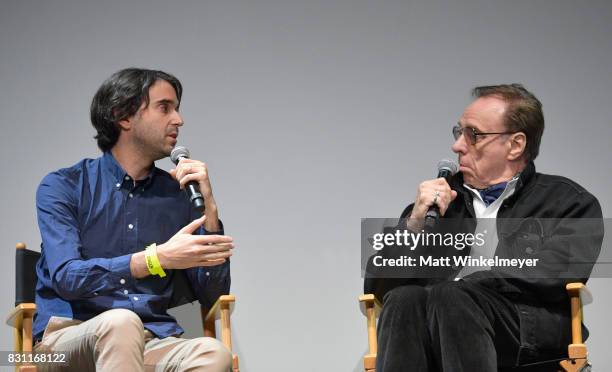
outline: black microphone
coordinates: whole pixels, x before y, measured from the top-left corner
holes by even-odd
[[[185,186],[185,190],[188,196],[193,207],[200,212],[204,214],[204,200],[203,196],[200,192],[199,185],[196,181],[189,181]],[[170,156],[173,163],[177,165],[181,158],[189,159],[190,155],[189,151],[186,147],[180,146],[176,146],[171,152]]]
[[[442,159],[438,164],[438,174],[437,178],[445,178],[447,182],[450,182],[450,178],[458,171],[458,166],[456,162],[446,159]],[[437,204],[433,204],[428,210],[425,216],[424,226],[425,230],[430,231],[436,226],[439,220],[440,216],[440,212]]]

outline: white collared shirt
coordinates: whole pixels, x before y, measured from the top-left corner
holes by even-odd
[[[474,234],[480,233],[484,234],[485,245],[480,246],[474,244],[471,249],[470,253],[470,257],[478,258],[481,256],[485,258],[493,258],[498,244],[497,230],[496,225],[496,220],[498,212],[504,200],[511,196],[514,192],[519,178],[517,175],[508,182],[503,192],[494,202],[487,206],[480,194],[476,189],[464,184],[464,187],[469,190],[473,195],[473,204],[475,215],[477,219],[477,225]],[[477,271],[490,270],[490,267],[483,267],[465,266],[457,275],[455,280],[459,280],[467,275]]]

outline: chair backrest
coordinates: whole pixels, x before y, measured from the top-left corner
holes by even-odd
[[[35,290],[37,282],[36,267],[37,262],[41,253],[27,249],[26,249],[25,244],[19,243],[16,247],[16,256],[15,287],[15,304],[16,306],[22,303],[35,303]]]

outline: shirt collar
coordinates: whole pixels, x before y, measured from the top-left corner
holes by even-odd
[[[113,181],[113,185],[117,188],[126,187],[131,190],[134,186],[134,181],[121,166],[114,157],[110,151],[106,151],[101,158],[102,169],[110,176]],[[144,188],[148,187],[151,183],[156,171],[155,163],[154,162],[151,170],[140,186]]]
[[[498,200],[503,200],[513,194],[520,179],[521,175],[520,172],[510,180],[510,181],[491,186],[490,189],[498,185],[501,185],[505,183],[503,190],[495,200],[488,203],[484,200],[480,192],[481,190],[476,189],[471,187],[464,183],[465,188],[471,191],[472,194],[484,203],[487,207],[494,203]]]

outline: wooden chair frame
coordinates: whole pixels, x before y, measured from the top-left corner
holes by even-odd
[[[234,309],[236,299],[234,295],[222,295],[217,300],[210,310],[201,309],[204,336],[216,338],[215,321],[220,318],[221,324],[221,341],[232,353],[232,372],[239,372],[239,365],[238,356],[232,352],[231,329],[230,317]],[[17,353],[31,353],[33,349],[33,342],[32,327],[34,314],[36,313],[36,303],[21,303],[15,307],[7,317],[6,324],[10,326],[14,329],[14,351]],[[36,366],[28,363],[21,363],[15,366],[16,372],[37,372]],[[26,249],[25,243],[18,243],[15,249]]]
[[[588,365],[588,354],[586,345],[583,343],[582,334],[583,306],[592,302],[592,296],[587,287],[582,282],[567,284],[566,289],[570,298],[571,306],[571,319],[572,343],[568,345],[568,358],[559,363],[559,372],[579,372]],[[376,320],[383,305],[377,300],[373,294],[364,294],[359,297],[360,307],[362,312],[366,318],[369,350],[367,354],[363,357],[364,372],[375,372],[376,357],[377,353]]]
[[[216,330],[215,321],[220,318],[221,334],[221,341],[232,353],[232,372],[239,372],[239,362],[237,354],[232,352],[231,321],[231,313],[233,312],[235,304],[235,295],[222,295],[219,298],[208,312],[202,309],[203,329],[204,336],[209,337],[216,338]]]

